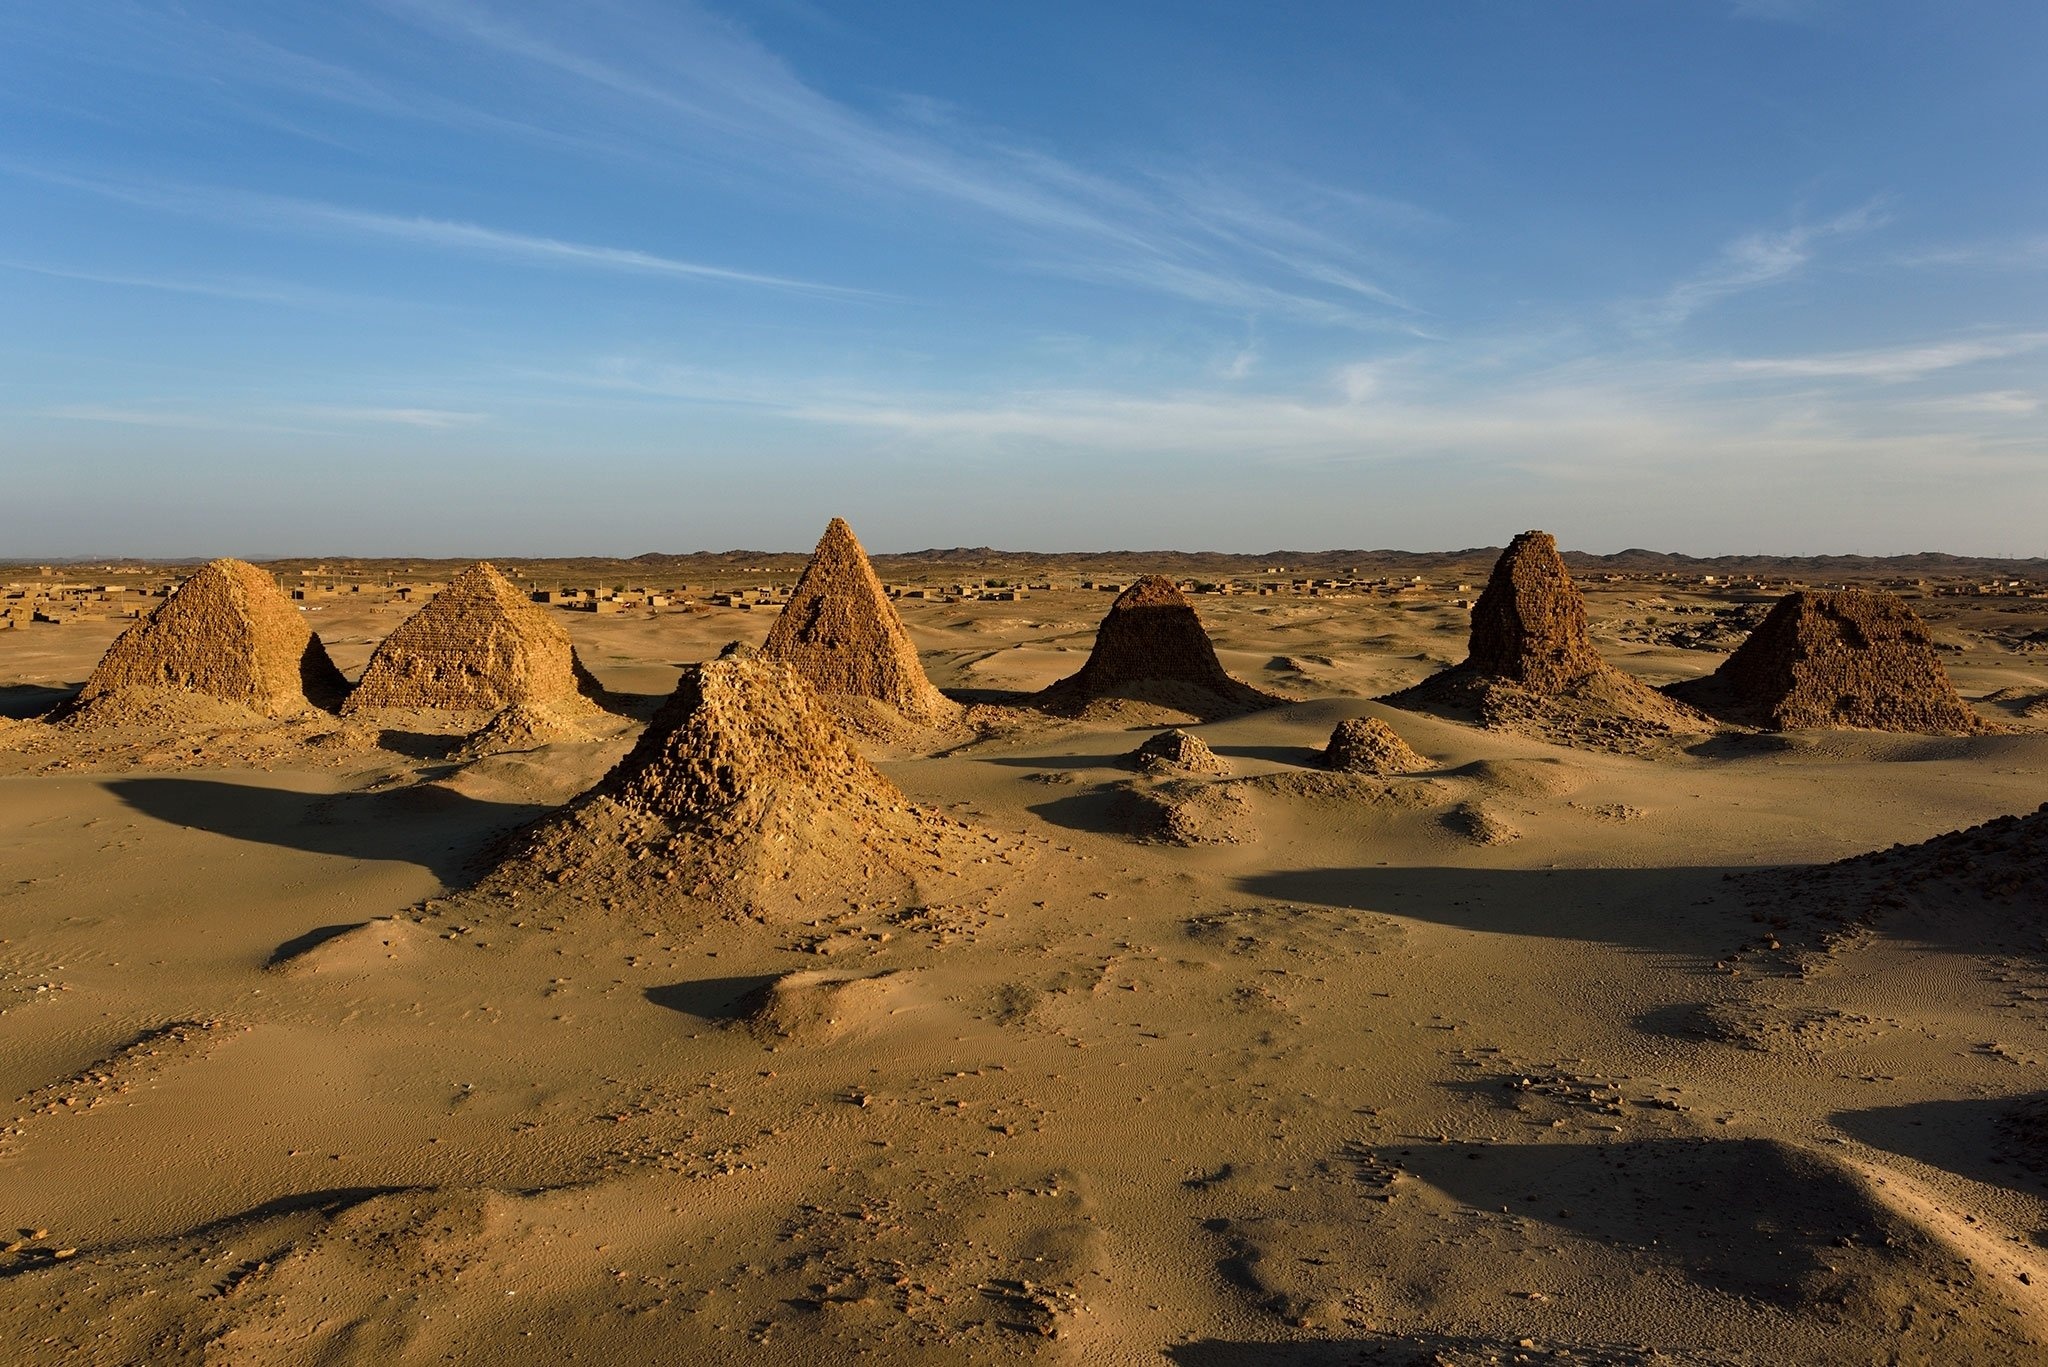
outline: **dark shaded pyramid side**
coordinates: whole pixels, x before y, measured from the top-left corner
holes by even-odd
[[[1926,625],[1901,597],[1878,590],[1847,590],[1830,592],[1800,591],[1785,596],[1734,653],[1710,676],[1669,686],[1668,693],[1730,720],[1772,729],[1839,728],[1969,735],[1985,725],[1961,698],[1945,671]]]
[[[1075,712],[1097,701],[1123,699],[1175,708],[1208,719],[1274,706],[1284,702],[1227,674],[1197,613],[1175,584],[1163,576],[1147,575],[1120,593],[1099,625],[1091,655],[1079,671],[1041,691],[1036,700],[1041,707],[1055,712]]]

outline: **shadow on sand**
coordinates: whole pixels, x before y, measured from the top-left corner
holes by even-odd
[[[484,802],[432,784],[372,793],[321,794],[188,777],[132,777],[108,781],[107,789],[134,809],[159,820],[247,841],[355,859],[402,861],[421,865],[451,886],[468,879],[483,852],[501,836],[552,809],[543,805]]]
[[[744,1014],[752,997],[776,981],[776,975],[710,978],[681,982],[647,988],[642,996],[652,1004],[707,1022],[725,1022]]]
[[[1721,957],[1753,926],[1743,897],[1725,883],[1722,867],[1539,869],[1476,869],[1441,867],[1338,867],[1279,871],[1238,878],[1239,889],[1264,898],[1380,912],[1476,931],[1589,941],[1663,952]]]

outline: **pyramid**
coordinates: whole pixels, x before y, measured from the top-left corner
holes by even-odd
[[[1850,590],[1831,592],[1800,591],[1787,595],[1712,676],[1672,686],[1669,691],[1712,712],[1772,729],[1845,728],[1954,734],[1981,731],[1982,722],[1962,700],[1944,670],[1926,626],[1903,599],[1882,591]]]
[[[1138,580],[1117,597],[1099,626],[1091,656],[1080,670],[1039,693],[1039,705],[1053,711],[1078,711],[1101,699],[1127,699],[1170,707],[1207,719],[1273,706],[1282,701],[1228,675],[1194,609],[1171,579],[1151,574]]]
[[[1516,536],[1496,563],[1488,584],[1472,612],[1468,657],[1465,667],[1491,677],[1507,679],[1543,693],[1558,693],[1609,668],[1592,645],[1583,601],[1549,533],[1530,531]]]
[[[88,677],[77,702],[80,714],[112,715],[103,701],[125,696],[188,694],[244,706],[268,716],[283,717],[337,704],[347,686],[319,640],[267,571],[237,559],[213,560],[181,583],[167,600],[117,638]]]
[[[1487,728],[1533,732],[1560,742],[1614,749],[1636,749],[1661,736],[1712,730],[1712,720],[1636,681],[1607,663],[1592,644],[1583,601],[1549,533],[1533,530],[1516,536],[1499,558],[1473,613],[1466,661],[1383,700],[1395,706],[1471,713]]]
[[[843,519],[833,518],[759,652],[762,659],[788,664],[821,695],[869,699],[886,704],[911,721],[935,724],[951,720],[960,710],[930,683],[919,660],[917,650],[859,542]]]
[[[578,661],[566,630],[486,561],[469,567],[380,643],[342,707],[345,714],[372,708],[420,708],[453,711],[498,711],[515,704],[537,704],[567,711],[585,711],[602,689]]]
[[[1349,718],[1336,725],[1321,757],[1324,767],[1336,771],[1385,776],[1417,772],[1434,767],[1431,761],[1417,753],[1386,723],[1375,718]]]
[[[688,668],[631,752],[595,787],[531,831],[500,876],[516,879],[537,873],[556,884],[587,880],[665,884],[698,897],[748,904],[781,898],[815,905],[836,896],[852,901],[910,897],[920,881],[990,850],[970,828],[916,806],[853,748],[829,709],[794,668],[777,662],[733,657]]]

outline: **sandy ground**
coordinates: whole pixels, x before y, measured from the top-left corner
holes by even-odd
[[[499,839],[587,786],[626,749],[637,722],[616,717],[593,739],[456,765],[426,719],[368,746],[231,753],[165,736],[143,753],[66,754],[0,739],[0,1094],[0,1344],[9,1361],[273,1363],[982,1360],[1193,1364],[1401,1362],[2042,1362],[2048,1347],[2048,1145],[2014,1127],[2015,1106],[2048,1089],[2048,982],[2038,888],[1994,943],[1876,935],[1794,970],[1750,952],[1777,932],[1744,869],[1827,861],[2034,808],[2048,798],[2048,722],[1983,701],[2004,732],[1958,739],[1840,733],[1684,738],[1640,757],[1559,748],[1370,702],[1463,656],[1465,613],[1445,602],[1204,599],[1198,604],[1229,670],[1299,703],[1191,729],[1231,771],[1177,787],[1119,762],[1166,717],[1018,718],[978,735],[863,745],[908,795],[1001,836],[1005,853],[924,904],[710,921],[688,901],[620,908],[536,892],[533,915],[463,897]],[[1074,591],[1009,603],[902,605],[935,683],[988,704],[1073,671],[1107,599]],[[652,703],[685,664],[767,631],[767,612],[564,617],[606,686]],[[83,678],[116,622],[0,633],[0,691],[17,714]],[[2048,693],[2048,652],[2008,652],[1963,620],[1936,623],[1965,698]],[[1334,724],[1380,716],[1435,766],[1409,779],[1338,778],[1311,766]],[[1625,640],[1626,603],[1594,595],[1596,632],[1614,663],[1653,684],[1707,671],[1721,656]],[[351,676],[403,607],[336,607],[312,621]],[[1192,846],[1135,839],[1137,813],[1177,807]]]

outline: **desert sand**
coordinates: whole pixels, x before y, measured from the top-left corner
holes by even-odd
[[[1059,588],[962,591],[972,566],[883,564],[895,596],[780,616],[802,555],[600,608],[550,593],[543,664],[503,666],[540,687],[342,709],[288,670],[313,649],[284,618],[261,634],[270,671],[94,672],[130,619],[82,612],[0,636],[0,1344],[8,1361],[207,1363],[1034,1361],[1232,1367],[1288,1363],[2026,1363],[2048,1359],[2048,822],[2048,584],[1897,586],[1965,712],[1857,702],[1855,719],[1901,717],[1930,731],[1803,727],[1820,673],[1798,674],[1800,708],[1731,719],[1707,683],[1785,589],[1627,572],[1570,587],[1525,570],[1474,617],[1493,552],[1422,582],[1204,594],[1182,564],[1030,569]],[[446,565],[399,598],[388,567],[294,609],[348,681],[462,566]],[[872,593],[850,558],[809,589]]]

